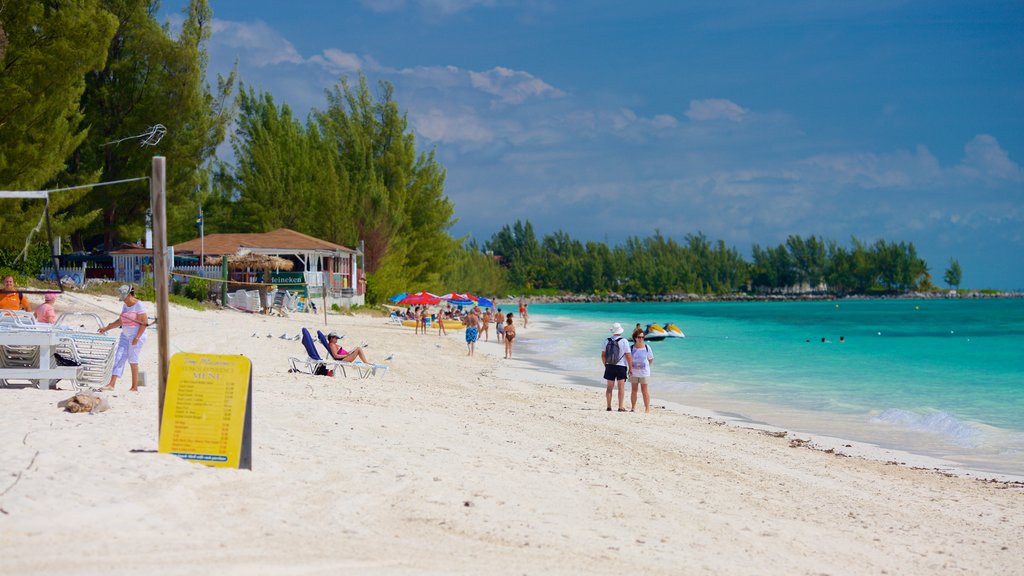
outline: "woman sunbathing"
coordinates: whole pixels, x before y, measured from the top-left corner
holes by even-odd
[[[328,343],[328,350],[332,359],[347,362],[353,362],[357,359],[367,364],[371,364],[366,358],[361,347],[357,347],[352,351],[347,351],[340,346],[337,333],[332,332],[327,335]]]

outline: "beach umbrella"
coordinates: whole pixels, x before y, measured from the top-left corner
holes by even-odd
[[[395,295],[389,298],[388,300],[394,303],[396,303],[400,301],[408,295],[408,293],[407,292],[403,292]]]
[[[475,299],[468,295],[453,292],[439,297],[441,299],[457,305],[467,305],[475,303]]]
[[[477,305],[478,305],[482,308],[494,308],[494,303],[488,299],[483,297],[479,297],[477,301]]]
[[[401,299],[397,303],[401,305],[430,305],[439,303],[441,299],[436,295],[425,291],[414,294],[410,294]]]

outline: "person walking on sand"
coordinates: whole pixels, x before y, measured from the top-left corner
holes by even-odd
[[[506,359],[512,359],[512,349],[516,334],[516,329],[513,323],[513,317],[512,313],[507,313],[506,322],[504,326],[504,334],[505,356]]]
[[[122,310],[118,319],[99,329],[99,333],[104,333],[113,328],[120,327],[122,330],[117,345],[111,378],[105,390],[114,390],[118,378],[122,375],[125,363],[129,364],[132,378],[132,382],[129,391],[138,392],[138,369],[139,355],[146,340],[146,330],[148,322],[148,317],[141,303],[135,296],[134,288],[128,285],[121,285],[118,298],[123,304]]]
[[[604,378],[607,384],[606,393],[607,412],[612,410],[613,389],[618,385],[618,412],[625,412],[624,403],[624,386],[627,376],[628,368],[632,362],[631,352],[627,341],[621,337],[624,328],[618,323],[614,323],[611,328],[611,337],[607,338],[602,349],[601,358],[604,365]]]
[[[0,309],[5,310],[22,310],[28,312],[32,310],[29,302],[26,296],[21,292],[16,289],[15,281],[13,275],[6,275],[3,279],[3,292],[0,296]]]
[[[485,309],[481,317],[481,330],[482,334],[485,338],[485,341],[489,341],[489,326],[492,320],[491,312],[489,309]]]
[[[528,303],[523,303],[521,307],[521,314],[523,321],[523,325],[525,329],[528,325]]]
[[[437,317],[438,329],[438,335],[448,335],[444,324],[449,319],[449,315],[446,314],[439,310]]]
[[[501,311],[499,307],[494,314],[494,318],[496,337],[498,343],[503,343],[504,339],[504,334],[505,318]]]
[[[654,359],[653,353],[644,340],[644,334],[642,329],[636,328],[632,335],[634,343],[630,350],[631,361],[629,378],[631,383],[631,412],[635,411],[637,400],[638,385],[642,391],[645,413],[650,413],[650,400],[648,388],[648,380],[650,376],[650,368]]]
[[[473,357],[475,350],[475,342],[477,341],[479,331],[480,321],[477,315],[480,311],[475,306],[465,320],[466,325],[465,332],[465,338],[467,345],[468,355]]]

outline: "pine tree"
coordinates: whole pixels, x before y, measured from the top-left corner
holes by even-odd
[[[11,0],[0,5],[0,133],[0,189],[33,190],[64,183],[53,179],[64,167],[66,159],[88,135],[80,103],[84,89],[86,73],[103,66],[116,23],[113,16],[101,8],[98,0],[80,0],[58,3],[35,0]],[[0,200],[0,210],[5,216],[0,222],[0,245],[20,248],[30,229],[38,223],[44,207],[43,201],[8,200]],[[56,193],[51,199],[52,223],[57,234],[81,226],[96,216],[94,212],[80,212],[76,218],[58,217],[59,212],[84,195],[85,191]]]

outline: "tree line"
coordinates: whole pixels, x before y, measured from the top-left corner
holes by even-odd
[[[562,230],[537,239],[530,222],[506,225],[481,245],[474,240],[451,237],[455,208],[444,192],[446,173],[433,152],[421,150],[389,83],[380,81],[373,91],[366,77],[342,78],[325,92],[323,105],[301,119],[269,93],[246,86],[233,71],[210,86],[205,79],[212,12],[206,0],[192,0],[185,9],[178,35],[157,21],[157,0],[8,0],[0,6],[0,182],[0,189],[29,190],[79,186],[147,176],[153,155],[167,157],[167,239],[173,244],[197,237],[196,216],[202,207],[206,233],[265,232],[284,227],[346,246],[363,248],[369,302],[379,302],[399,291],[456,289],[488,294],[558,291],[581,293],[624,292],[647,296],[677,292],[716,294],[825,289],[845,293],[916,290],[930,287],[929,271],[912,244],[879,241],[869,245],[854,238],[848,247],[817,238],[792,236],[776,247],[753,246],[750,262],[722,241],[711,241],[698,231],[677,242],[658,233],[649,238],[629,238],[619,246],[575,240]],[[143,238],[149,204],[148,182],[137,182],[51,194],[51,225],[70,250],[108,249]],[[17,268],[13,259],[43,215],[41,200],[0,200],[0,266]],[[217,147],[229,143],[235,159],[230,164],[217,157]],[[38,265],[40,251],[34,248],[31,265]]]
[[[927,263],[918,256],[913,243],[879,240],[870,245],[856,238],[847,246],[812,235],[807,237],[792,235],[779,245],[766,247],[752,245],[752,261],[745,260],[736,249],[719,240],[712,242],[702,232],[687,234],[680,243],[657,232],[648,238],[630,237],[618,246],[610,247],[602,242],[581,242],[560,231],[537,238],[530,221],[505,226],[484,244],[483,251],[497,256],[506,272],[508,285],[519,288],[560,290],[584,294],[608,292],[628,293],[645,297],[677,293],[720,295],[739,293],[780,294],[795,292],[829,292],[835,294],[863,294],[896,293],[933,289]],[[959,283],[959,263],[954,260],[956,275],[954,285]]]

